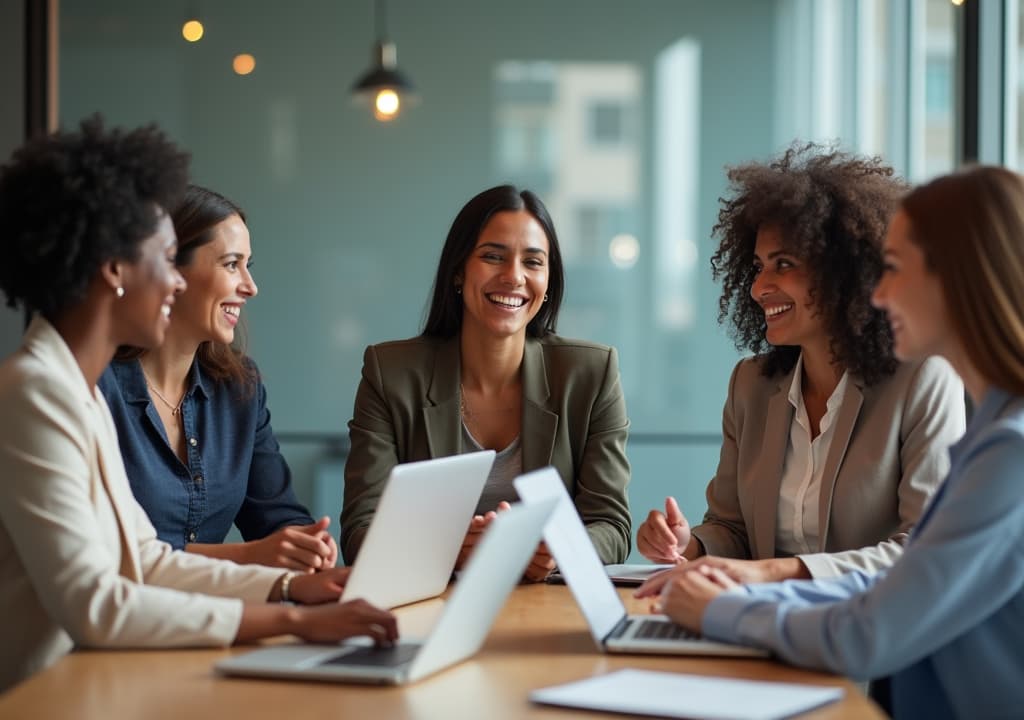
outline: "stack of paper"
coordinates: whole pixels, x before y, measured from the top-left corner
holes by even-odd
[[[677,718],[705,718],[709,720],[773,720],[789,717],[841,699],[843,688],[812,686],[788,683],[751,681],[628,669],[568,684],[532,691],[530,700],[538,703],[594,710]]]

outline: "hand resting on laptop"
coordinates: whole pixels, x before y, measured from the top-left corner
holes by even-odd
[[[484,531],[496,517],[498,513],[508,510],[512,506],[507,502],[502,500],[494,510],[481,515],[474,515],[460,550],[456,566],[457,570],[462,568],[472,554],[473,550],[483,536]],[[556,569],[556,563],[545,543],[542,540],[524,572],[523,581],[532,583],[545,581]]]

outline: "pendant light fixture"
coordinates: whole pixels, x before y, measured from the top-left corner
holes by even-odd
[[[376,119],[383,122],[393,120],[399,113],[404,105],[409,104],[417,99],[412,84],[396,67],[397,53],[395,44],[387,39],[386,24],[386,0],[374,0],[376,42],[374,47],[373,64],[369,70],[359,78],[352,88],[353,97],[360,104],[369,104],[372,108]]]

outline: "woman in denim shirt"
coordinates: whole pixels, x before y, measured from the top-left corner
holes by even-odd
[[[176,548],[217,558],[309,571],[336,565],[337,546],[327,530],[328,517],[315,522],[294,495],[290,472],[271,428],[265,390],[255,365],[232,345],[243,305],[258,293],[250,271],[251,249],[244,213],[233,202],[210,190],[191,185],[171,217],[178,237],[177,266],[189,285],[171,316],[165,344],[148,352],[124,349],[98,382],[114,418],[131,487],[164,541]],[[232,523],[238,526],[245,543],[223,543]]]

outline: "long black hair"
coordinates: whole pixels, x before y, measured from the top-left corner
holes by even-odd
[[[547,293],[548,300],[527,326],[527,335],[538,338],[556,331],[557,318],[564,292],[564,271],[557,236],[549,214],[541,200],[532,191],[519,189],[511,185],[501,185],[484,191],[472,198],[459,212],[452,225],[441,253],[434,283],[429,311],[422,336],[449,339],[460,333],[463,317],[463,297],[456,292],[456,278],[461,275],[483,229],[492,216],[499,212],[524,210],[530,213],[542,227],[549,242],[549,277]]]

